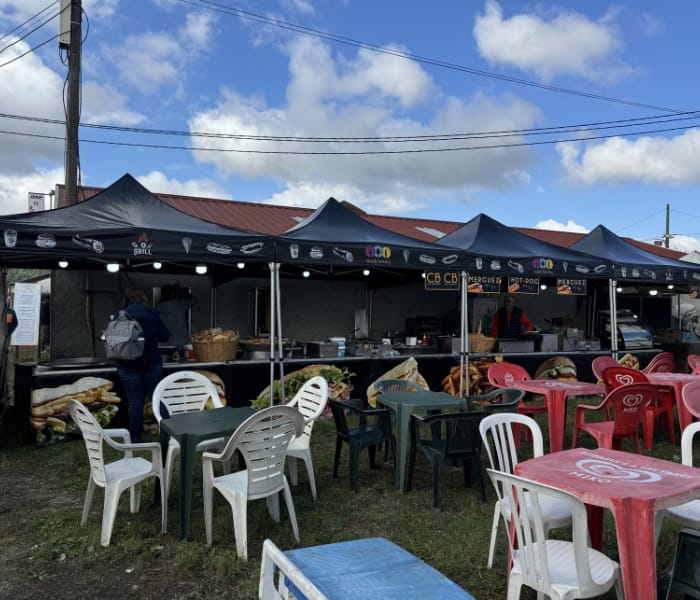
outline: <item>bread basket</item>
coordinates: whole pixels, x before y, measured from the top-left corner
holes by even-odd
[[[196,360],[203,362],[220,362],[234,360],[236,357],[238,347],[239,335],[238,331],[234,330],[221,331],[215,332],[217,328],[216,328],[193,334],[191,340]]]
[[[495,343],[495,339],[491,337],[485,336],[482,333],[482,323],[480,319],[478,326],[477,333],[468,333],[469,345],[469,353],[488,353],[492,350]]]

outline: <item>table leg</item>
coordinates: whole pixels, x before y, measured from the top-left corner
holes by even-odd
[[[589,533],[591,542],[591,547],[600,551],[602,547],[603,511],[602,507],[587,504],[586,507],[587,512]]]
[[[399,404],[396,411],[397,429],[397,448],[395,460],[396,472],[396,486],[399,491],[404,492],[406,472],[406,458],[408,445],[409,431],[409,426],[411,411],[406,409]]]
[[[163,429],[161,427],[159,430],[159,441],[161,448],[161,460],[164,469],[166,463],[167,451],[169,444],[170,434]],[[154,489],[154,500],[157,504],[161,500],[160,495],[160,486],[155,484]],[[161,501],[167,504],[169,498],[165,498]]]
[[[563,446],[565,427],[566,403],[566,395],[564,390],[551,390],[548,394],[546,399],[549,428],[550,452],[557,452],[563,450]]]
[[[656,598],[656,567],[655,544],[654,512],[646,507],[633,502],[615,506],[613,512],[616,526],[619,556],[625,598],[635,599]]]
[[[196,452],[197,441],[193,436],[183,435],[179,441],[180,445],[180,468],[181,472],[180,491],[180,529],[181,541],[187,541],[190,521],[194,459]]]

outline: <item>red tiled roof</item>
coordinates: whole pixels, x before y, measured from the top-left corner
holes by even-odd
[[[230,200],[201,198],[169,194],[156,194],[154,194],[168,204],[181,211],[205,220],[236,228],[274,235],[280,234],[294,226],[313,213],[315,209]],[[368,214],[350,203],[344,202],[346,206],[377,226],[423,241],[432,241],[459,228],[463,223],[449,221]],[[519,227],[514,227],[515,230],[535,238],[564,247],[569,247],[585,235],[580,233]],[[667,258],[681,259],[685,253],[627,238],[622,238],[630,243],[642,249]],[[103,188],[91,187],[80,187],[80,199],[85,200],[101,192]],[[59,206],[62,201],[64,186],[58,185]]]

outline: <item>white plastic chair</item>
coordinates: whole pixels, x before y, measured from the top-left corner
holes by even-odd
[[[205,410],[208,399],[211,399],[213,408],[219,408],[223,407],[217,390],[212,381],[200,373],[185,370],[169,374],[160,381],[153,392],[152,403],[153,414],[159,425],[164,415],[163,406],[167,412],[167,417],[175,414]],[[165,498],[168,498],[174,462],[180,452],[180,446],[178,441],[171,436],[165,461]],[[225,442],[225,438],[217,438],[200,442],[197,446],[197,451],[203,451],[222,448]]]
[[[501,503],[516,507],[508,518],[503,515],[506,528],[512,527],[513,539],[509,538],[512,566],[508,578],[507,599],[518,600],[523,585],[554,599],[590,598],[604,594],[614,587],[618,598],[622,600],[623,595],[619,564],[602,553],[589,547],[587,515],[584,503],[570,493],[514,475],[491,469],[487,469]],[[547,539],[545,524],[547,513],[546,505],[552,502],[567,505],[572,517],[572,541]],[[528,502],[519,502],[523,498],[527,498]]]
[[[296,590],[307,600],[328,600],[327,596],[320,591],[284,554],[271,540],[266,539],[263,544],[259,589],[259,600],[288,600],[297,598]]]
[[[299,459],[304,461],[306,467],[313,500],[317,499],[317,493],[310,447],[311,434],[315,420],[322,414],[328,404],[328,384],[325,378],[318,375],[306,381],[287,405],[291,407],[296,407],[304,418],[304,430],[302,434],[291,441],[287,453],[287,463],[289,470],[289,478],[293,486],[297,485],[297,463]]]
[[[518,432],[522,426],[529,431],[529,435],[532,439],[532,457],[543,456],[543,439],[541,430],[535,420],[528,416],[518,413],[493,413],[482,420],[479,426],[480,434],[492,469],[512,474],[519,461],[518,453],[519,449],[515,441],[513,423],[518,425]],[[554,529],[571,525],[571,513],[567,504],[548,497],[542,500],[544,519],[545,534]],[[509,521],[512,509],[507,499],[500,499],[495,503],[488,557],[488,568],[492,567],[501,513]],[[526,496],[524,501],[528,502],[530,498]]]
[[[655,529],[656,541],[658,539],[664,517],[678,523],[685,527],[689,527],[693,529],[700,529],[700,500],[695,499],[680,505],[676,506],[657,512],[655,524]],[[681,456],[682,464],[689,466],[693,466],[693,439],[696,433],[700,432],[700,422],[693,422],[684,429],[682,433],[681,444]]]
[[[285,457],[290,441],[302,433],[304,425],[303,417],[296,409],[285,406],[274,406],[258,412],[247,419],[232,435],[220,453],[207,452],[203,453],[203,487],[205,524],[207,545],[212,545],[213,490],[217,489],[231,505],[237,552],[240,558],[247,560],[247,501],[266,498],[269,513],[276,522],[280,521],[279,492],[283,492],[295,539],[299,541],[299,534],[291,491],[284,473]],[[214,478],[213,461],[228,461],[237,449],[241,454],[247,469]]]
[[[167,507],[160,445],[156,443],[131,443],[129,431],[125,429],[103,429],[89,410],[78,400],[70,400],[69,411],[72,418],[81,430],[86,447],[90,464],[90,475],[82,512],[81,525],[86,524],[96,486],[104,488],[104,499],[101,534],[101,544],[106,547],[110,542],[120,496],[125,489],[130,489],[130,509],[132,513],[138,512],[140,506],[141,490],[141,483],[151,477],[159,478],[161,497],[161,532],[165,533],[167,525]],[[124,457],[110,463],[105,463],[103,452],[104,443],[116,450],[124,452]],[[133,456],[134,451],[146,451],[151,453],[151,460]],[[118,442],[115,438],[121,438],[124,442]]]

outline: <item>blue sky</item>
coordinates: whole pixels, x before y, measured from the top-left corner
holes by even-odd
[[[216,0],[83,0],[81,179],[84,185],[107,186],[128,171],[152,191],[314,207],[331,197],[349,201],[372,213],[466,221],[482,212],[508,225],[588,231],[601,223],[621,235],[649,241],[664,234],[668,203],[673,247],[700,250],[700,134],[698,118],[678,113],[696,110],[699,4],[696,0],[604,2],[527,2],[504,0],[402,0]],[[63,120],[63,88],[67,70],[56,39],[60,3],[47,0],[0,0],[0,213],[26,211],[28,192],[47,192],[63,180],[63,126],[45,120]]]

